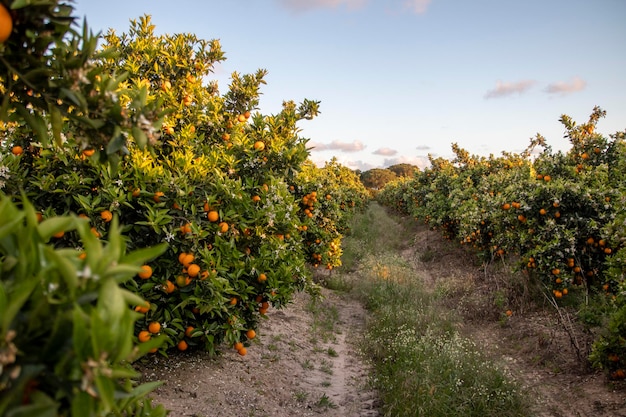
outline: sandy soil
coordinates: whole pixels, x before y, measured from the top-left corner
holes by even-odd
[[[356,299],[324,289],[324,301],[312,309],[308,294],[299,294],[287,309],[269,312],[267,321],[259,329],[257,341],[243,358],[230,349],[214,360],[203,353],[174,354],[168,359],[156,357],[140,369],[146,380],[161,380],[165,383],[152,396],[171,411],[171,417],[310,416],[371,417],[379,415],[377,395],[367,387],[368,367],[358,352],[358,340],[364,328],[367,313]],[[486,272],[477,265],[475,259],[439,237],[438,233],[422,228],[416,231],[415,238],[402,253],[414,266],[417,272],[433,290],[447,285],[454,289],[447,296],[451,306],[466,318],[462,326],[463,333],[472,338],[498,362],[503,364],[532,394],[537,404],[528,414],[540,417],[626,417],[626,388],[622,385],[609,383],[603,374],[586,369],[577,359],[568,334],[549,309],[531,309],[523,305],[512,305],[514,313],[510,318],[502,317],[503,310],[483,301],[490,286],[499,285],[497,273]],[[581,349],[587,349],[591,340],[581,329],[572,328]]]
[[[170,416],[218,417],[263,416],[281,417],[296,416],[323,416],[370,417],[377,416],[375,394],[366,387],[368,368],[360,359],[355,342],[364,326],[365,310],[354,299],[323,290],[324,300],[312,309],[309,294],[299,294],[289,308],[267,312],[270,319],[263,323],[258,333],[257,342],[250,347],[246,356],[242,357],[230,350],[214,360],[202,353],[177,354],[169,358],[153,358],[151,362],[142,367],[146,380],[160,380],[166,383],[154,393],[154,398],[172,412]]]

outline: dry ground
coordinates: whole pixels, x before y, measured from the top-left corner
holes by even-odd
[[[145,380],[160,380],[165,382],[153,397],[167,407],[173,417],[310,416],[366,417],[379,415],[376,394],[367,388],[368,367],[360,358],[357,346],[365,325],[367,313],[351,295],[324,290],[325,300],[312,308],[308,294],[300,294],[288,308],[268,313],[269,320],[262,324],[257,343],[250,347],[247,356],[241,357],[230,349],[214,360],[202,353],[177,354],[167,359],[154,357],[142,370]],[[462,332],[484,348],[495,360],[505,365],[537,401],[529,415],[541,417],[626,417],[626,390],[624,386],[609,383],[603,374],[589,370],[577,360],[570,336],[551,307],[539,308],[494,298],[500,293],[492,290],[503,283],[496,267],[483,271],[473,257],[426,228],[418,228],[403,253],[430,289],[445,295],[442,299],[463,316]],[[590,341],[587,335],[574,325],[571,333],[582,350],[588,349]],[[503,314],[508,307],[514,311],[510,318]]]

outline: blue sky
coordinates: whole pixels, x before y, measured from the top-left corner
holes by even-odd
[[[320,117],[300,123],[301,136],[310,139],[311,159],[320,164],[334,156],[347,167],[364,170],[404,162],[424,166],[428,154],[450,158],[454,141],[473,154],[486,155],[522,151],[536,133],[541,133],[555,150],[566,150],[569,146],[558,118],[564,113],[583,124],[596,104],[608,112],[597,128],[606,135],[626,129],[626,0],[237,0],[167,0],[74,0],[75,15],[86,20],[95,33],[112,28],[119,33],[128,31],[129,21],[150,14],[158,33],[194,33],[203,39],[219,39],[227,59],[215,69],[214,78],[224,93],[231,73],[251,73],[261,68],[268,71],[259,110],[264,114],[278,113],[284,100],[320,100]]]

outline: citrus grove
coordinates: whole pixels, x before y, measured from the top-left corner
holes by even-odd
[[[369,196],[355,174],[334,161],[319,169],[308,160],[307,140],[299,136],[298,122],[316,117],[319,103],[305,99],[300,105],[286,100],[280,113],[266,116],[257,111],[265,70],[250,74],[233,73],[225,94],[209,79],[214,66],[225,58],[218,41],[198,39],[194,34],[158,34],[148,15],[131,22],[128,33],[94,36],[86,26],[76,31],[71,6],[59,0],[26,1],[4,0],[0,1],[0,89],[3,97],[0,113],[0,285],[0,415],[166,415],[166,411],[145,397],[157,384],[136,385],[132,363],[145,355],[200,349],[213,354],[225,348],[244,356],[268,310],[286,305],[297,290],[316,291],[310,272],[311,267],[332,268],[340,265],[341,239],[351,214],[364,206]]]
[[[626,145],[624,132],[617,132],[608,138],[596,132],[597,123],[606,114],[601,108],[595,108],[587,122],[578,125],[565,114],[560,118],[572,147],[566,152],[554,152],[540,135],[532,139],[529,148],[519,154],[504,153],[499,157],[475,157],[453,143],[454,159],[431,158],[431,167],[409,179],[389,183],[378,195],[378,200],[441,231],[444,237],[467,247],[476,253],[485,264],[500,260],[514,263],[517,269],[525,272],[528,282],[539,285],[554,305],[575,307],[579,318],[594,334],[595,342],[589,358],[594,365],[606,369],[612,379],[624,379],[626,364],[626,178]]]

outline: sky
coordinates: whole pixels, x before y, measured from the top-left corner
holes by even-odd
[[[524,150],[537,133],[542,134],[553,149],[566,151],[570,147],[559,119],[563,113],[583,124],[597,105],[608,112],[596,129],[606,136],[626,128],[626,0],[159,0],[73,0],[74,14],[81,25],[83,17],[94,32],[128,32],[130,21],[149,14],[158,33],[193,33],[201,39],[219,39],[226,58],[212,73],[222,94],[226,92],[231,72],[243,74],[263,69],[268,71],[258,110],[264,114],[278,114],[285,99],[298,103],[306,99],[320,101],[320,116],[299,122],[300,136],[309,139],[312,160],[320,165],[334,157],[345,166],[363,171],[403,163],[427,167],[428,156],[452,158],[451,143],[456,143],[472,154],[485,156]]]

